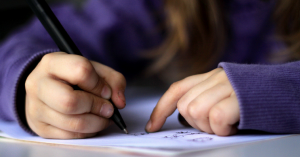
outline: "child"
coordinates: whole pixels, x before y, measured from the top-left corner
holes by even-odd
[[[177,107],[181,114],[192,127],[208,133],[224,136],[235,134],[238,129],[250,129],[278,133],[300,133],[300,62],[295,60],[299,59],[300,47],[300,32],[299,1],[230,0],[226,1],[212,0],[148,0],[90,0],[81,8],[76,8],[66,5],[55,6],[53,10],[85,57],[60,52],[39,21],[35,19],[27,26],[13,33],[0,47],[1,66],[0,71],[0,118],[4,120],[17,121],[27,131],[45,138],[54,138],[63,139],[92,137],[110,124],[109,118],[113,112],[112,104],[108,101],[109,97],[119,109],[124,108],[126,104],[124,93],[126,85],[125,78],[137,77],[140,72],[158,76],[166,82],[174,82],[162,97],[155,108],[146,127],[147,132],[159,131],[167,118]],[[78,85],[83,91],[74,90],[70,85]]]

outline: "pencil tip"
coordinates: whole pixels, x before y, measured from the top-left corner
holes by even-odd
[[[124,129],[122,130],[127,134],[128,134],[128,130],[126,128]]]

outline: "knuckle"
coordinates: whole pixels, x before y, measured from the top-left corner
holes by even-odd
[[[184,116],[188,115],[187,114],[187,110],[185,106],[184,108],[185,105],[183,105],[183,101],[180,99],[177,104],[177,108],[180,113]]]
[[[47,53],[49,54],[45,54],[42,58],[40,62],[43,66],[51,67],[52,62],[56,59],[57,53]]]
[[[78,98],[75,94],[70,93],[65,95],[61,98],[61,104],[63,104],[59,106],[61,106],[61,112],[68,114],[73,113],[77,110],[77,106]]]
[[[223,79],[227,76],[226,75],[225,71],[218,71],[212,76],[214,77],[216,81],[221,82],[223,80],[225,80]]]
[[[54,53],[49,53],[47,54],[46,54],[42,57],[41,62],[42,63],[49,63],[53,60],[54,56]]]
[[[225,114],[222,109],[218,107],[214,107],[213,110],[212,108],[209,114],[210,121],[216,125],[223,126],[225,121]]]
[[[88,60],[84,58],[78,62],[77,61],[75,67],[74,72],[75,77],[76,75],[76,82],[83,82],[87,80],[87,78],[89,78],[93,72],[93,67],[89,61],[90,60]]]
[[[196,104],[198,108],[197,113],[197,117],[194,117],[201,122],[207,122],[208,120],[209,112],[208,107],[207,109],[204,105],[205,101],[204,99],[198,99],[197,104]]]
[[[123,74],[119,73],[121,72],[113,71],[111,75],[113,76],[111,77],[118,81],[122,81],[121,82],[125,81],[125,76],[124,78]]]
[[[100,114],[103,112],[101,112],[105,107],[106,104],[111,104],[109,101],[101,98],[100,99],[95,97],[92,97],[90,98],[92,101],[90,109],[92,113],[96,114]]]
[[[47,73],[51,72],[51,70],[56,64],[55,62],[57,58],[57,53],[60,53],[58,52],[53,52],[55,53],[51,53],[45,54],[37,66],[38,67],[40,67]]]
[[[191,117],[191,118],[195,119],[199,119],[199,115],[200,115],[198,110],[196,108],[195,103],[193,100],[190,104],[189,106],[188,104],[188,112]]]
[[[181,83],[182,82],[178,81],[173,83],[172,83],[170,87],[169,86],[169,90],[170,92],[175,94],[180,92],[182,90]]]
[[[85,124],[85,120],[82,118],[78,118],[70,120],[69,127],[70,125],[70,129],[77,132],[81,132],[85,130],[86,126]]]
[[[32,75],[29,75],[25,82],[25,88],[26,92],[32,91],[35,87],[36,86],[36,82],[34,81],[33,80],[31,76]]]

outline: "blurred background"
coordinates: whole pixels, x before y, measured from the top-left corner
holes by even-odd
[[[9,34],[15,29],[20,26],[27,22],[32,16],[33,14],[29,7],[27,6],[26,1],[27,0],[0,0],[0,41],[1,41]],[[51,4],[59,2],[68,2],[76,4],[74,5],[79,5],[86,0],[45,0],[50,4]]]
[[[5,40],[14,30],[23,25],[26,24],[27,21],[32,18],[33,14],[33,13],[27,5],[26,0],[0,0],[0,43],[1,45],[1,41]],[[144,79],[139,79],[128,82],[128,85],[135,86],[140,86],[159,87],[163,89],[164,90],[166,90],[168,86],[163,86],[166,84],[162,84],[156,85],[156,83],[160,81],[156,78],[151,78],[153,77],[142,80]],[[80,6],[84,4],[87,0],[46,0],[50,5],[56,3],[65,2],[70,3],[76,6]]]

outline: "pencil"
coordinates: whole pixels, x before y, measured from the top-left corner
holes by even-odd
[[[50,35],[60,50],[69,54],[74,54],[83,56],[79,50],[68,34],[63,27],[57,18],[54,14],[49,6],[45,0],[27,0],[27,2],[32,10]],[[121,115],[116,107],[110,99],[110,101],[114,107],[114,112],[111,118],[119,128],[125,132],[127,135],[128,133],[125,123],[122,118]],[[81,89],[77,86],[76,86],[72,88],[76,89],[75,90]]]

